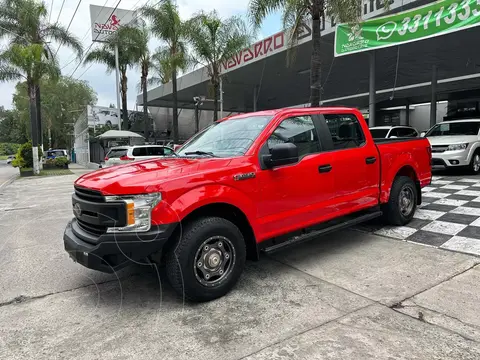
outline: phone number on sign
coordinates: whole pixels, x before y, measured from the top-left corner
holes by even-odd
[[[443,5],[435,14],[431,9],[427,14],[423,15],[417,14],[413,18],[409,17],[404,18],[400,25],[393,21],[390,21],[378,27],[376,32],[377,34],[377,40],[387,39],[397,32],[401,37],[409,33],[415,33],[419,28],[423,26],[423,30],[428,30],[429,25],[433,24],[437,27],[442,26],[442,21],[447,25],[453,24],[457,19],[460,21],[467,21],[471,16],[476,17],[480,17],[480,8],[471,9],[471,3],[469,0],[465,0],[460,3],[453,3],[446,8]],[[480,6],[480,0],[478,0],[473,5]]]

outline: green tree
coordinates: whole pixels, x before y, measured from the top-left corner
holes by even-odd
[[[131,31],[132,28],[128,28],[127,31],[123,31],[110,38],[108,42],[93,50],[88,53],[84,61],[86,63],[97,63],[105,65],[107,68],[107,73],[110,73],[115,70],[115,46],[118,46],[119,65],[120,75],[120,89],[122,104],[122,120],[124,129],[128,131],[127,89],[128,90],[127,81],[128,83],[127,72],[128,68],[132,68],[137,64],[139,56],[138,53],[138,46],[136,42],[138,38],[134,31]]]
[[[34,155],[34,171],[37,175],[40,171],[38,160],[36,156],[38,141],[36,130],[37,111],[36,106],[37,86],[42,78],[48,77],[51,81],[56,81],[60,75],[59,64],[55,61],[55,57],[47,59],[44,55],[44,47],[40,44],[23,45],[13,44],[6,50],[0,54],[0,81],[15,81],[22,80],[26,81],[29,101],[29,110],[32,127],[33,151]]]
[[[339,21],[344,22],[355,22],[359,20],[362,0],[250,0],[249,9],[250,15],[255,25],[259,26],[268,14],[279,10],[283,10],[283,25],[285,29],[291,28],[289,45],[294,46],[303,22],[312,21],[312,46],[311,61],[310,84],[310,103],[312,107],[320,106],[321,97],[321,21],[328,15],[334,17]]]
[[[19,111],[15,109],[10,110],[6,110],[2,111],[0,122],[0,143],[12,143],[21,144],[27,142],[27,136],[28,132],[26,128],[27,123],[24,121],[22,121]],[[12,154],[17,151],[13,151]]]
[[[221,19],[216,11],[208,13],[201,12],[187,22],[188,35],[193,51],[194,61],[206,67],[213,87],[214,103],[214,121],[218,120],[218,102],[221,71],[221,65],[240,51],[249,46],[253,39],[253,35],[247,28],[243,20],[239,17],[234,16],[227,19]]]
[[[178,71],[184,71],[188,66],[186,46],[187,32],[188,34],[186,22],[182,21],[179,15],[177,4],[172,0],[161,0],[154,6],[144,6],[140,11],[141,15],[145,18],[150,21],[150,29],[153,35],[164,41],[168,50],[168,56],[166,59],[167,66],[171,71],[172,90],[173,100],[173,139],[176,144],[179,140],[178,125],[178,106],[177,79]]]
[[[61,77],[58,81],[42,80],[40,85],[44,91],[42,98],[43,128],[46,129],[45,134],[45,139],[49,140],[45,145],[56,148],[66,148],[70,147],[71,135],[73,129],[71,124],[86,111],[87,105],[94,105],[97,100],[96,94],[86,81],[82,81],[67,77]],[[28,108],[27,88],[26,83],[18,83],[16,87],[16,91],[13,97],[13,102],[17,111],[21,114]]]
[[[37,44],[42,46],[44,50],[44,56],[48,59],[54,59],[60,46],[65,46],[73,50],[79,59],[83,56],[83,47],[81,41],[73,35],[63,25],[56,23],[51,23],[46,4],[42,1],[36,0],[2,0],[0,3],[0,39],[6,39],[11,44],[17,44],[27,46],[31,44]],[[40,87],[36,87],[37,114],[35,119],[40,127],[41,123]]]

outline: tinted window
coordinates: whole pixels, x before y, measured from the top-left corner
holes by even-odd
[[[319,152],[320,148],[317,132],[314,126],[311,116],[302,116],[300,117],[294,117],[283,120],[268,140],[268,146],[270,150],[276,144],[289,142],[295,144],[298,149],[299,157],[309,154]]]
[[[480,126],[480,122],[460,122],[456,123],[442,123],[435,125],[432,129],[427,132],[426,136],[437,136],[460,135],[478,135],[479,130]]]
[[[373,138],[386,138],[387,135],[389,131],[389,129],[370,129],[371,134]]]
[[[107,157],[110,158],[119,158],[123,156],[127,155],[127,149],[112,149],[107,153]]]
[[[150,147],[146,149],[148,150],[147,152],[149,156],[163,156],[165,155],[164,148],[162,147]]]
[[[143,156],[147,156],[147,148],[143,147],[136,147],[135,149],[134,147],[132,154],[134,157]]]
[[[324,115],[332,137],[334,148],[335,150],[353,148],[361,146],[365,143],[365,138],[358,120],[354,115],[348,114],[326,114]]]
[[[416,137],[417,135],[416,131],[414,129],[408,128],[399,128],[398,131],[399,135],[397,136],[404,137]]]

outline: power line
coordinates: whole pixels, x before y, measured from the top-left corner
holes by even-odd
[[[77,12],[80,5],[82,1],[83,0],[79,0],[79,1],[72,17],[66,30],[67,33],[69,29]],[[56,57],[57,54],[62,44],[62,42],[61,41],[55,53],[54,57]]]
[[[71,55],[73,56],[67,61],[69,62],[60,69],[62,70],[76,60],[75,55]],[[91,26],[89,26],[89,27],[85,33],[80,41],[82,44],[86,38],[91,30]],[[110,0],[106,0],[102,7],[102,11],[104,9],[109,1]],[[100,11],[94,21],[95,22],[98,18],[100,14],[101,11]]]
[[[55,0],[52,0],[50,9],[48,22],[50,23],[52,11],[53,11],[53,5]]]
[[[59,19],[63,10],[64,5],[65,1],[66,0],[63,0],[58,16],[55,24],[58,24]]]
[[[105,26],[109,20],[121,2],[123,0],[119,0],[117,4],[108,17],[104,24]],[[82,63],[86,55],[83,55],[73,72],[70,74],[70,78],[74,76],[73,75]],[[86,51],[85,54],[88,54],[89,49],[90,50],[94,43],[98,38],[100,34],[100,31],[92,42]]]

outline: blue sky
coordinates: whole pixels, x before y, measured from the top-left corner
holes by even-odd
[[[115,85],[115,74],[107,74],[103,65],[84,66],[77,61],[71,51],[62,47],[58,53],[60,63],[63,68],[62,74],[87,81],[97,93],[98,99],[97,106],[107,106],[111,103],[116,104]],[[208,11],[215,10],[224,18],[234,15],[245,15],[247,10],[249,0],[236,0],[231,2],[223,0],[176,0],[182,18],[186,19],[200,10]],[[113,7],[117,4],[118,0],[90,0],[81,2],[76,15],[73,19],[70,29],[83,43],[86,50],[91,44],[90,15],[89,4],[102,6]],[[78,2],[73,0],[65,0],[62,11],[62,0],[45,0],[48,10],[52,9],[51,14],[51,22],[55,22],[58,18],[59,23],[67,27],[74,13]],[[281,30],[281,15],[277,13],[271,15],[266,18],[258,34],[260,39],[268,36]],[[135,105],[138,84],[140,77],[138,69],[128,70],[128,97],[129,109],[133,109]],[[8,108],[12,108],[12,99],[15,83],[0,83],[0,104]],[[155,4],[156,0],[122,0],[118,8],[132,10],[146,3]],[[158,40],[152,38],[151,45],[152,49],[161,44]]]

